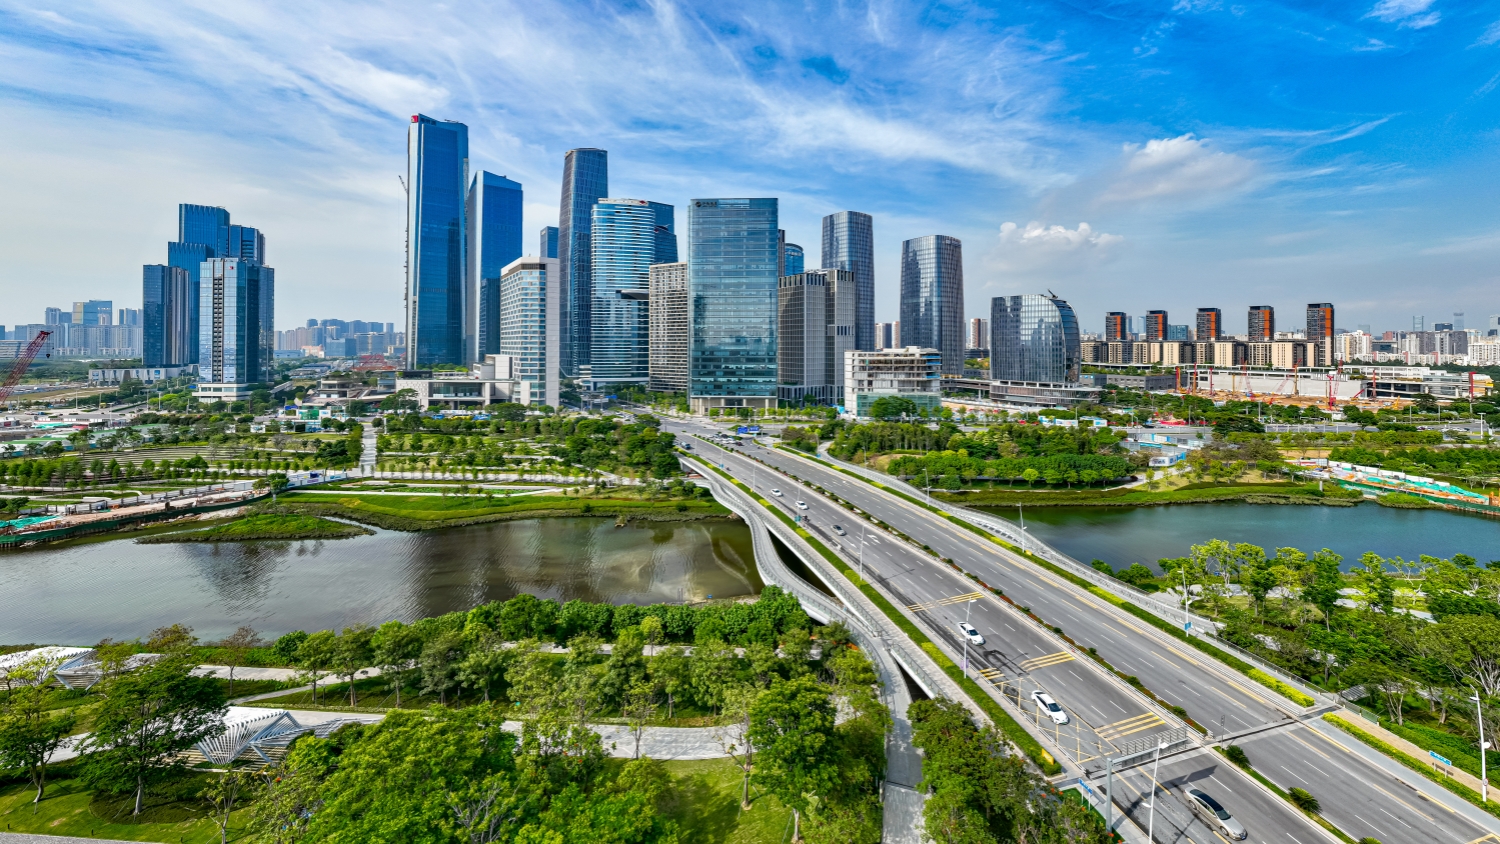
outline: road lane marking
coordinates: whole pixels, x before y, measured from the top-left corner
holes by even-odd
[[[1208,686],[1209,689],[1219,694],[1231,702],[1248,712],[1251,711],[1244,703],[1234,698],[1223,691],[1213,686]]]
[[[1310,784],[1310,782],[1306,780],[1299,775],[1282,765],[1277,765],[1285,771],[1305,784]]]
[[[1377,809],[1378,808],[1392,818],[1396,820],[1409,828],[1414,828],[1403,820],[1384,809],[1384,808],[1377,805]]]
[[[1026,660],[1019,663],[1019,668],[1024,671],[1031,671],[1075,660],[1073,655],[1065,650],[1055,653]]]
[[[960,595],[952,596],[915,604],[908,605],[907,609],[913,612],[928,612],[938,607],[960,603],[970,600],[976,600],[985,596],[979,592],[972,592]]]
[[[1335,747],[1344,752],[1349,754],[1353,754],[1352,750],[1339,743],[1332,738],[1324,734],[1320,731],[1309,727],[1308,731],[1330,743]]]
[[[1315,753],[1327,760],[1331,761],[1333,759],[1308,743],[1300,737],[1296,735],[1294,730],[1290,730],[1286,733],[1295,740],[1307,747]]]
[[[1102,738],[1111,741],[1139,732],[1157,727],[1166,723],[1157,715],[1150,712],[1102,726],[1094,732]]]

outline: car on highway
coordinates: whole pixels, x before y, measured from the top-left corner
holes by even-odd
[[[985,644],[986,640],[974,627],[967,622],[959,622],[957,626],[973,646],[981,646]]]
[[[1040,709],[1044,710],[1054,723],[1058,725],[1066,725],[1070,722],[1070,718],[1066,711],[1048,694],[1039,690],[1032,692],[1032,699]]]
[[[802,500],[797,500],[795,503],[798,508],[802,510],[808,510],[809,508],[808,504]]]
[[[832,529],[837,535],[842,536],[846,536],[846,531],[841,525],[835,524],[832,525]]]
[[[1211,827],[1232,840],[1245,840],[1249,833],[1226,809],[1213,798],[1201,790],[1189,788],[1187,792],[1189,804],[1193,811]]]
[[[776,497],[782,497],[783,493],[777,488],[772,488],[770,491],[771,494]]]

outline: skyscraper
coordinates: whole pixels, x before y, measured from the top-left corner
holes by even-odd
[[[1168,315],[1166,310],[1149,310],[1145,318],[1145,328],[1144,332],[1146,341],[1162,341],[1168,339]]]
[[[933,235],[906,240],[902,246],[900,319],[903,345],[937,349],[942,354],[942,374],[962,377],[964,362],[963,311],[964,297],[961,240],[950,236]]]
[[[544,258],[558,258],[559,227],[554,226],[544,226],[540,232],[540,255]]]
[[[645,382],[649,374],[649,323],[648,302],[650,270],[657,252],[657,212],[650,202],[633,199],[603,198],[594,203],[591,224],[592,256],[591,349],[588,380],[591,385],[630,382]]]
[[[467,251],[469,299],[477,303],[471,310],[472,325],[466,330],[466,336],[474,345],[468,351],[468,360],[479,361],[484,355],[499,353],[499,283],[501,271],[522,254],[522,230],[523,188],[518,182],[486,171],[480,171],[473,176],[469,184],[465,208],[468,225]]]
[[[1258,305],[1249,307],[1248,316],[1248,342],[1271,342],[1275,335],[1275,320],[1273,307],[1268,305]]]
[[[563,298],[561,309],[563,332],[561,359],[564,375],[578,376],[579,367],[590,363],[591,343],[591,239],[592,211],[594,204],[608,194],[607,151],[585,147],[568,151],[565,156],[559,224],[558,253]]]
[[[197,291],[192,285],[190,276],[185,269],[168,265],[144,265],[142,286],[143,318],[142,343],[143,365],[147,367],[167,367],[182,366],[195,359],[199,339],[193,332],[196,327]]]
[[[784,270],[787,275],[796,275],[805,272],[805,251],[799,244],[786,243],[784,250]]]
[[[111,300],[89,300],[74,303],[71,324],[76,325],[108,325],[112,324],[113,304]]]
[[[968,325],[968,335],[965,349],[986,350],[990,348],[990,319],[986,318],[975,317],[970,319]]]
[[[683,262],[654,264],[650,267],[649,322],[649,367],[648,389],[656,391],[687,393],[689,385],[689,329],[688,263]]]
[[[226,255],[229,251],[230,237],[230,213],[222,207],[187,204],[179,204],[179,243],[207,245],[212,251],[210,257]]]
[[[813,400],[824,403],[836,403],[843,399],[844,353],[853,349],[856,294],[853,272],[826,268],[785,276],[778,281],[778,332],[777,336],[779,399],[787,401]]]
[[[559,280],[559,259],[522,257],[502,268],[500,286],[500,354],[512,356],[512,377],[537,385],[536,390],[544,397],[541,403],[554,407],[558,406],[560,385],[561,315],[562,289]]]
[[[265,241],[261,232],[256,228],[239,225],[230,225],[226,251],[217,257],[239,258],[257,264],[266,264]]]
[[[201,266],[198,294],[199,326],[199,385],[194,395],[203,400],[237,401],[248,397],[254,385],[269,379],[274,355],[274,269],[237,258],[212,258]]]
[[[1123,312],[1107,312],[1105,326],[1105,342],[1119,342],[1128,340],[1129,330],[1128,323],[1129,317]]]
[[[1215,308],[1199,308],[1197,312],[1197,318],[1195,336],[1195,340],[1199,342],[1209,342],[1218,340],[1224,335],[1221,309]]]
[[[1056,297],[1031,294],[993,298],[990,324],[992,328],[990,371],[992,379],[1059,384],[1078,382],[1081,364],[1080,335],[1076,316],[1067,302]]]
[[[462,364],[468,360],[465,341],[472,303],[467,282],[467,221],[465,191],[468,184],[469,160],[467,126],[463,123],[437,120],[420,114],[412,116],[408,136],[407,279],[406,284],[407,364],[412,369],[440,364]]]
[[[673,205],[657,202],[647,202],[655,216],[654,231],[654,256],[651,263],[677,263],[679,254],[677,237],[675,233],[675,209]]]
[[[1322,366],[1331,365],[1333,358],[1333,340],[1335,332],[1335,316],[1333,303],[1308,303],[1306,311],[1306,327],[1305,340],[1316,344],[1317,361],[1309,361],[1309,365]]]
[[[778,201],[773,198],[692,199],[688,210],[691,325],[690,395],[694,412],[704,412],[711,408],[774,408],[777,395],[777,337]]]
[[[869,214],[852,211],[842,211],[825,216],[823,220],[821,254],[821,266],[825,268],[850,270],[855,274],[857,303],[855,349],[870,351],[877,348],[874,332],[874,304],[873,219]]]

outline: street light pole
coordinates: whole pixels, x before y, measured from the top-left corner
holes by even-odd
[[[963,661],[963,675],[967,680],[967,666],[968,662],[967,649],[969,640],[967,628],[964,630]],[[969,625],[970,613],[972,606],[976,599],[970,599],[966,604],[965,625]]]
[[[1155,795],[1157,788],[1157,774],[1159,766],[1160,755],[1164,745],[1158,744],[1156,748],[1155,758],[1153,764],[1151,783],[1151,794],[1150,805],[1148,815],[1148,832],[1147,841],[1153,841],[1154,819],[1154,811]]]
[[[1470,699],[1476,703],[1476,716],[1479,728],[1479,737],[1481,769],[1481,793],[1482,803],[1487,804],[1487,750],[1489,745],[1484,736],[1484,726],[1482,718],[1482,705],[1480,696],[1476,690],[1474,695]]]

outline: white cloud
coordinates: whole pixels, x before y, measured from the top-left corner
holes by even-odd
[[[1014,222],[1005,222],[1001,226],[997,242],[985,263],[996,272],[990,275],[997,281],[1023,280],[1034,283],[1044,283],[1059,277],[1076,275],[1116,258],[1125,244],[1125,238],[1120,235],[1096,231],[1085,221],[1071,229],[1061,225],[1047,226],[1037,221],[1030,221],[1023,227]],[[987,288],[993,286],[993,282],[980,285]]]
[[[1495,44],[1500,41],[1500,19],[1489,25],[1481,35],[1478,40],[1477,44],[1486,46]]]
[[[1023,249],[1044,250],[1057,254],[1089,249],[1106,249],[1125,240],[1123,236],[1094,231],[1087,222],[1080,222],[1075,230],[1059,225],[1046,226],[1036,221],[1031,221],[1023,228],[1012,222],[1003,223],[1000,230],[1000,242],[1005,245],[1014,245]]]
[[[1124,162],[1099,199],[1104,203],[1122,203],[1174,199],[1199,199],[1223,194],[1241,188],[1256,174],[1257,166],[1252,160],[1230,153],[1212,151],[1206,141],[1186,134],[1175,138],[1149,140],[1144,146],[1132,144],[1123,145]]]
[[[1441,13],[1434,11],[1428,11],[1434,0],[1380,0],[1366,16],[1375,18],[1388,23],[1396,23],[1403,28],[1421,29],[1435,25],[1441,20]]]

